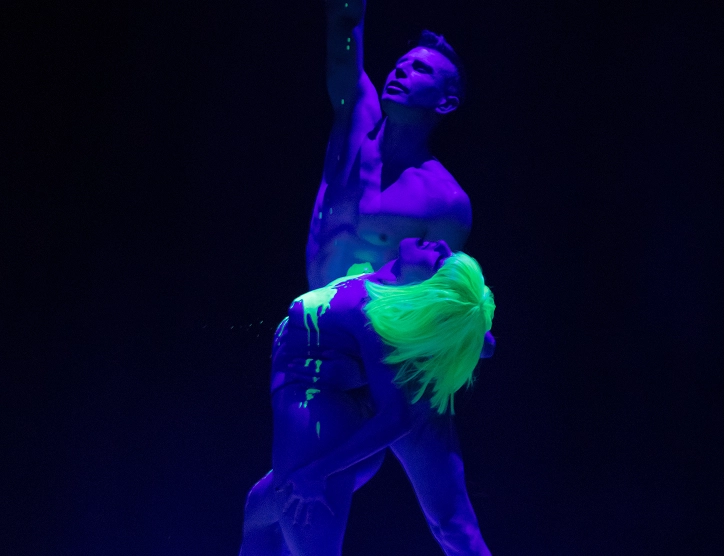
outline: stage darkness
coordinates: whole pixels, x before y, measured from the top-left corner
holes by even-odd
[[[270,467],[271,433],[268,382],[271,334],[292,299],[306,290],[304,247],[331,119],[325,91],[323,3],[211,2],[142,3],[32,4],[4,9],[0,21],[4,100],[0,160],[2,248],[2,375],[5,443],[3,450],[6,553],[18,555],[235,555],[239,546],[245,493]],[[369,0],[365,66],[378,88],[391,65],[423,26],[445,34],[468,65],[471,100],[439,133],[433,150],[471,196],[475,220],[467,250],[479,260],[496,297],[496,356],[482,365],[475,388],[455,402],[470,492],[485,539],[495,555],[719,554],[722,546],[722,6],[717,3],[505,3]],[[439,554],[401,469],[391,460],[355,498],[344,555],[425,556]]]

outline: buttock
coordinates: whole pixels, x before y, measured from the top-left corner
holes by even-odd
[[[276,479],[282,481],[291,472],[319,458],[353,434],[363,423],[374,414],[367,388],[344,391],[322,388],[318,388],[308,383],[292,383],[278,389],[272,397],[274,424],[273,455],[273,465]]]

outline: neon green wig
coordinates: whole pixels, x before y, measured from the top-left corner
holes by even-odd
[[[374,330],[393,350],[384,358],[384,362],[399,367],[393,382],[399,387],[408,386],[414,393],[411,403],[418,401],[431,386],[430,404],[441,414],[448,409],[453,412],[454,393],[464,385],[471,385],[473,372],[479,360],[486,332],[491,329],[495,306],[493,294],[486,285],[479,265],[475,259],[463,253],[457,253],[449,257],[433,277],[423,282],[399,286],[365,282],[370,299],[363,309]]]

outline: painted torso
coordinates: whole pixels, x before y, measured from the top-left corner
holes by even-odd
[[[297,298],[289,307],[288,316],[279,326],[274,338],[272,362],[271,393],[288,384],[308,384],[310,397],[325,388],[342,391],[351,390],[366,385],[365,371],[361,359],[359,345],[353,330],[364,325],[365,319],[361,311],[366,295],[363,278],[358,277],[336,281],[323,288],[311,291]]]

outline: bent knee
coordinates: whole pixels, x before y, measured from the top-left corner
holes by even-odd
[[[272,483],[272,470],[259,481],[251,488],[247,495],[244,514],[244,527],[267,525],[275,522],[278,518],[275,500],[275,494]]]

